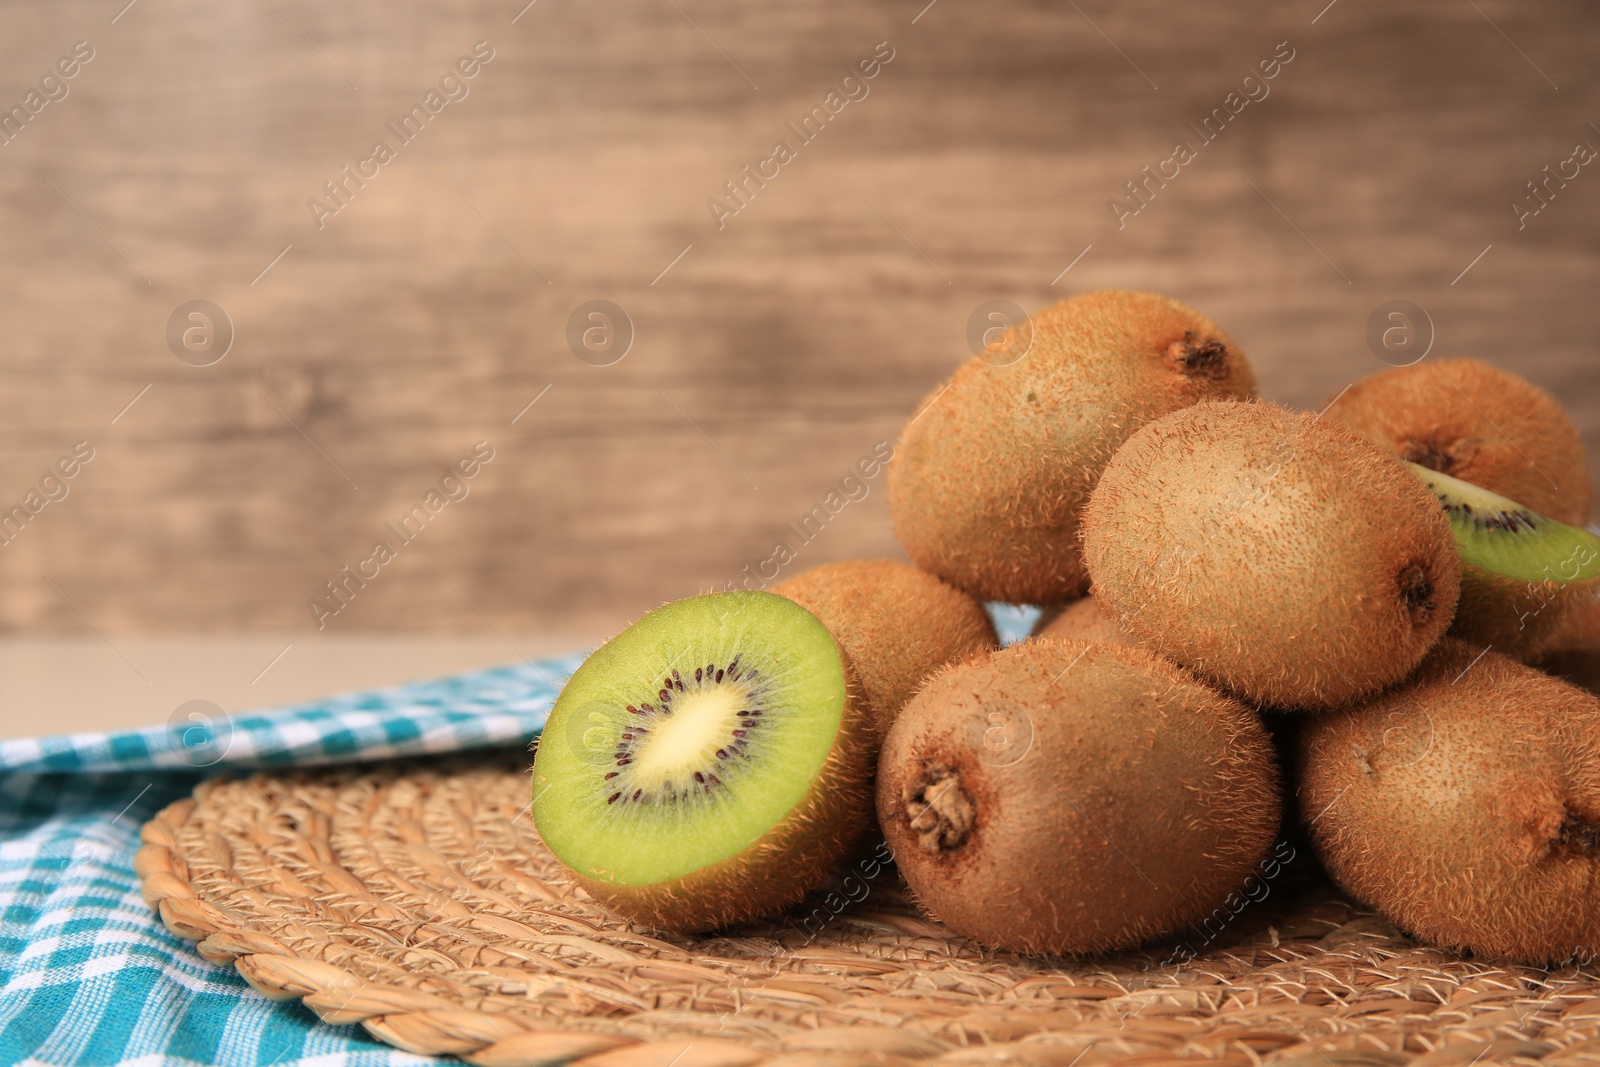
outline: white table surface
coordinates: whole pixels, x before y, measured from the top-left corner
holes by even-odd
[[[599,640],[591,635],[424,636],[290,634],[204,637],[13,637],[0,639],[0,739],[95,730],[116,730],[166,722],[178,706],[195,699],[210,700],[229,712],[257,710],[338,694],[592,648]]]

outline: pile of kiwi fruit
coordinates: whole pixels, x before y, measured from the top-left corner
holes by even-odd
[[[531,813],[541,837],[588,895],[640,927],[693,934],[781,916],[855,859],[886,846],[912,897],[930,918],[988,948],[1038,956],[1086,956],[1162,942],[1236,902],[1285,836],[1307,839],[1337,887],[1424,944],[1478,957],[1549,965],[1600,952],[1600,542],[1590,528],[1595,480],[1577,430],[1555,400],[1528,382],[1480,360],[1436,360],[1376,374],[1305,413],[1264,400],[1240,346],[1202,313],[1153,292],[1101,291],[1074,296],[1033,317],[1025,357],[1003,336],[927,395],[901,433],[888,473],[888,510],[908,560],[826,562],[764,591],[714,591],[653,609],[581,664],[556,700],[534,755]],[[1027,604],[1043,609],[1030,636],[1003,648],[986,604]]]

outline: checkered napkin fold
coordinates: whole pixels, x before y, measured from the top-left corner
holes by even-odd
[[[159,922],[141,898],[133,865],[140,825],[207,775],[234,768],[350,762],[499,746],[526,746],[536,735],[562,682],[584,657],[570,656],[346,696],[273,711],[229,716],[212,707],[184,705],[169,725],[133,731],[0,741],[0,1065],[214,1064],[296,1067],[438,1062],[380,1045],[357,1026],[330,1026],[299,1005],[276,1005],[248,986],[232,968],[210,964]]]

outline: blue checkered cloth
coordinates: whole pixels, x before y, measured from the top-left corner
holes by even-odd
[[[133,864],[140,826],[164,806],[189,794],[204,775],[241,767],[318,764],[529,744],[541,726],[560,684],[583,659],[576,655],[331,699],[275,711],[228,716],[213,708],[186,705],[171,725],[133,731],[0,741],[0,1065],[214,1064],[335,1067],[436,1062],[382,1045],[356,1026],[328,1026],[302,1005],[273,1003],[247,985],[234,969],[206,962],[188,942],[169,932],[142,900]]]
[[[166,805],[187,795],[204,776],[226,769],[349,762],[500,746],[526,746],[537,735],[561,683],[584,658],[580,655],[506,667],[246,715],[225,716],[219,709],[185,705],[170,725],[133,731],[0,741],[0,1064],[100,1065],[210,1064],[261,1067],[361,1067],[438,1062],[381,1045],[357,1026],[329,1026],[300,1004],[271,1002],[247,985],[233,968],[207,963],[188,942],[169,932],[142,899],[133,865],[140,826]],[[1003,639],[1026,633],[1037,613],[991,605]]]

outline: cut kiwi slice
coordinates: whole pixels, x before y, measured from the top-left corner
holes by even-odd
[[[555,703],[536,750],[531,814],[549,848],[601,902],[629,918],[660,928],[687,931],[708,929],[772,914],[819,885],[868,824],[873,750],[869,715],[841,650],[821,621],[791,600],[764,592],[728,592],[689,598],[655,609],[594,653],[573,675]]]
[[[1578,583],[1600,578],[1600,537],[1586,530],[1564,524],[1475,485],[1408,461],[1406,465],[1436,494],[1446,510],[1457,546],[1464,562],[1505,577],[1530,582]]]

